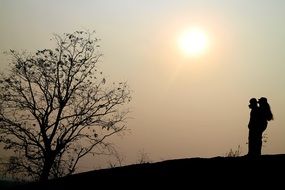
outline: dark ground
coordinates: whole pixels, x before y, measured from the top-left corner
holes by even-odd
[[[264,155],[259,158],[254,159],[250,159],[246,157],[225,157],[203,158],[189,158],[163,161],[161,162],[132,165],[108,169],[97,170],[73,175],[59,179],[51,180],[45,183],[33,183],[16,186],[12,188],[0,188],[3,189],[37,189],[41,190],[46,189],[77,189],[81,190],[86,189],[141,189],[154,189],[155,187],[159,189],[168,189],[172,187],[175,189],[210,189],[239,189],[245,189],[254,188],[254,190],[259,188],[266,189],[284,189],[285,185],[285,154],[277,155]]]

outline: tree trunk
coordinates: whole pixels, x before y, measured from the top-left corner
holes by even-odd
[[[49,175],[53,162],[51,158],[49,158],[45,159],[45,160],[42,172],[40,176],[40,179],[38,180],[43,181],[47,181],[49,176]]]

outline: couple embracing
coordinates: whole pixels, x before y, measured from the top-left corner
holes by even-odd
[[[270,106],[267,101],[267,98],[263,97],[262,97],[258,100],[258,102],[256,98],[251,98],[249,102],[249,107],[251,110],[250,115],[250,119],[248,125],[249,130],[248,143],[248,156],[251,157],[257,157],[261,155],[262,141],[262,135],[266,128],[267,128],[268,122],[269,121],[273,120],[273,115],[271,111]]]

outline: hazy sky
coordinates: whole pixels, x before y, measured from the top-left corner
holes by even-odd
[[[100,67],[110,81],[127,81],[132,91],[133,100],[129,106],[131,110],[128,126],[130,130],[125,136],[112,139],[117,145],[119,153],[125,156],[125,164],[135,163],[140,151],[146,152],[152,161],[190,157],[205,157],[224,156],[231,148],[236,149],[240,144],[243,155],[247,153],[247,140],[248,132],[247,125],[249,117],[248,100],[252,97],[267,96],[276,120],[270,122],[266,132],[268,141],[263,148],[263,154],[272,154],[285,153],[285,74],[285,26],[284,22],[285,14],[285,0],[154,0],[25,0],[0,0],[0,51],[11,49],[31,51],[53,47],[50,39],[54,33],[60,34],[77,30],[96,30],[98,37],[102,39],[101,43],[104,56]],[[198,27],[204,30],[209,40],[209,45],[206,51],[198,57],[185,56],[177,44],[179,37],[188,27]],[[87,159],[82,165],[82,170],[88,170],[100,166],[92,159]],[[7,66],[7,59],[2,53],[0,57],[1,71]]]

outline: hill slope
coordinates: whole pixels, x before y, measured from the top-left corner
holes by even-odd
[[[189,158],[163,161],[161,162],[132,165],[108,169],[96,170],[88,172],[76,174],[58,179],[50,180],[45,183],[33,183],[20,186],[14,189],[89,189],[97,188],[103,186],[107,188],[111,187],[122,188],[144,188],[153,187],[154,185],[163,186],[176,185],[174,186],[197,185],[206,187],[209,185],[219,187],[229,183],[235,186],[242,186],[245,184],[253,184],[265,186],[266,185],[274,185],[281,184],[285,167],[285,154],[278,155],[264,155],[257,159],[250,159],[246,157],[225,157],[203,158]]]

